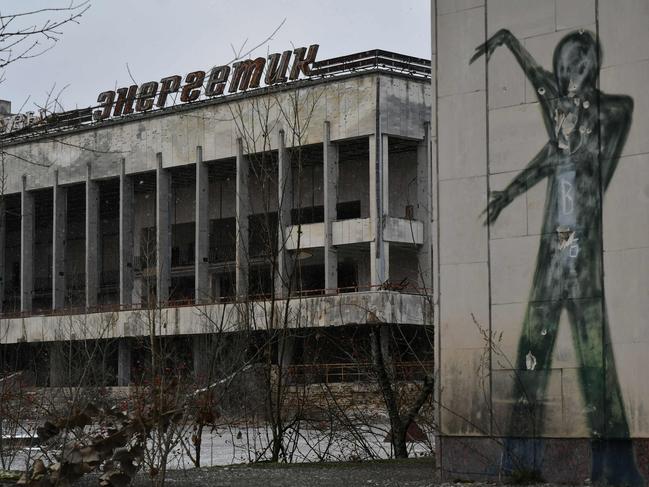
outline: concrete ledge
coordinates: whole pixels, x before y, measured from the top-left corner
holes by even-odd
[[[274,301],[250,301],[234,303],[93,313],[57,316],[38,316],[0,320],[0,344],[24,342],[43,342],[76,339],[97,339],[144,336],[152,332],[159,336],[185,335],[245,330],[261,330],[283,326],[281,319],[288,304],[288,328],[338,326],[347,324],[378,323],[410,324],[417,325],[432,324],[432,309],[426,296],[388,291],[374,291],[326,296],[309,297]]]
[[[332,240],[334,246],[371,242],[373,239],[372,235],[370,218],[353,219],[336,221],[332,222]],[[388,217],[384,237],[385,242],[418,245],[423,244],[423,223],[419,221],[400,218]],[[287,250],[294,250],[298,249],[298,229],[301,233],[299,247],[303,249],[324,247],[324,222],[300,225],[294,225],[287,227],[289,237],[287,241]]]

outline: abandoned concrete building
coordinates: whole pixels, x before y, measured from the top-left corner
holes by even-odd
[[[430,134],[430,61],[381,51],[372,51],[317,62],[303,79],[191,101],[132,113],[102,93],[107,116],[80,109],[47,120],[2,134],[4,190],[2,197],[0,233],[0,332],[2,368],[26,371],[36,385],[63,386],[69,382],[69,363],[57,359],[57,346],[91,340],[110,341],[103,386],[128,385],[143,354],[137,339],[150,333],[143,317],[153,309],[162,323],[155,333],[172,342],[199,375],[208,336],[217,331],[262,330],[270,326],[267,310],[277,305],[290,307],[283,325],[293,328],[327,330],[334,336],[363,336],[365,324],[401,325],[401,334],[417,344],[418,362],[432,360],[431,341],[411,339],[430,323],[429,293],[432,286],[432,167]],[[317,362],[321,374],[314,380],[345,381],[355,378],[349,352],[320,350],[317,360],[306,357],[310,338],[296,337],[288,363],[303,367]],[[399,361],[413,361],[412,343]]]

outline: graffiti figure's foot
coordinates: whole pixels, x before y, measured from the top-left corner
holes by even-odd
[[[536,475],[540,476],[540,471],[542,467],[543,449],[543,444],[539,439],[531,438],[508,438],[505,442],[503,456],[502,467],[503,473],[509,476],[516,476],[526,472],[531,475]]]
[[[632,443],[630,439],[625,440],[594,440],[592,443],[592,467],[591,478],[594,484],[601,485],[636,487],[645,487],[646,483],[645,480],[638,470],[635,460]]]

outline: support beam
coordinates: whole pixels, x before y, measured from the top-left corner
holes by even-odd
[[[289,371],[289,368],[294,362],[296,339],[294,335],[290,334],[288,330],[284,330],[279,333],[277,340],[277,361],[281,373],[286,377]]]
[[[85,227],[86,231],[85,256],[85,272],[86,308],[96,307],[97,303],[100,271],[100,257],[99,246],[100,242],[99,231],[99,187],[97,182],[92,180],[91,169],[91,165],[88,163],[86,178],[86,214]]]
[[[126,338],[120,338],[118,344],[118,360],[117,381],[117,385],[121,387],[129,386],[131,379],[131,341]]]
[[[323,162],[324,188],[324,227],[325,231],[324,238],[325,284],[326,294],[336,294],[338,286],[338,261],[337,250],[333,245],[333,236],[332,229],[333,223],[337,218],[338,187],[339,165],[338,149],[337,145],[331,143],[330,128],[330,122],[325,120],[324,125],[323,150],[324,158]]]
[[[167,303],[169,299],[169,292],[171,285],[171,223],[170,219],[171,193],[171,178],[169,172],[162,167],[162,154],[157,152],[156,183],[156,305],[161,306]]]
[[[206,384],[208,380],[214,380],[210,373],[211,358],[212,358],[210,354],[216,352],[210,347],[210,335],[194,335],[192,338],[192,354],[194,378],[196,384],[202,386]]]
[[[63,341],[56,342],[52,342],[49,346],[48,352],[49,360],[49,387],[62,387],[69,385],[68,374],[69,371],[65,349],[67,342]]]
[[[249,160],[243,153],[243,143],[240,137],[237,141],[236,174],[236,295],[238,299],[245,299],[248,295],[249,251],[248,253],[249,231],[249,223],[248,219],[250,210],[249,197]]]
[[[3,303],[4,305],[6,283],[5,280],[7,275],[5,263],[6,243],[6,202],[4,196],[0,200],[0,314],[4,311]]]
[[[52,247],[52,309],[57,310],[62,309],[65,305],[66,287],[65,263],[67,224],[67,188],[63,187],[59,185],[58,170],[54,174],[53,197],[53,224]]]
[[[389,243],[384,241],[383,235],[389,207],[388,172],[389,163],[388,158],[388,136],[384,134],[378,137],[372,134],[369,138],[370,216],[373,239],[370,244],[371,286],[378,286],[389,280]]]
[[[211,301],[209,285],[209,216],[208,212],[209,198],[209,176],[207,164],[202,159],[202,147],[197,145],[196,152],[196,184],[195,207],[195,304],[207,303]]]
[[[428,293],[432,292],[432,188],[431,184],[432,178],[432,164],[430,138],[430,126],[427,122],[424,126],[424,136],[423,140],[419,142],[417,149],[417,209],[415,218],[423,223],[423,242],[418,251],[419,281],[419,285]]]
[[[290,286],[290,280],[293,273],[293,260],[291,255],[287,249],[288,234],[287,227],[291,225],[291,212],[293,205],[293,187],[291,166],[291,162],[286,150],[285,143],[285,133],[280,129],[278,137],[278,243],[276,269],[274,282],[275,284],[275,295],[279,298],[287,297]]]
[[[21,312],[28,313],[32,311],[33,288],[34,231],[34,197],[26,188],[26,177],[24,174],[22,178],[21,199],[21,257],[20,261],[21,291]]]
[[[133,302],[134,274],[134,239],[133,235],[134,227],[134,188],[132,178],[126,175],[125,158],[121,162],[119,183],[120,187],[119,214],[119,305],[130,306]]]

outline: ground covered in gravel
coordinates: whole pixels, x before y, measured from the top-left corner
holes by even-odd
[[[320,487],[330,486],[341,487],[379,486],[384,487],[421,487],[434,485],[434,464],[432,459],[413,459],[400,461],[377,461],[323,464],[319,463],[280,465],[263,464],[234,466],[188,471],[176,471],[169,475],[169,485],[179,487],[204,485],[208,486],[256,487],[297,486]]]
[[[492,487],[496,485],[491,483],[441,483],[436,477],[433,458],[422,458],[420,459],[367,461],[363,462],[280,464],[256,464],[169,471],[166,484],[170,487],[193,487],[197,486],[234,487],[362,487]],[[90,475],[74,485],[81,487],[93,487],[99,484],[97,475]],[[132,484],[135,487],[143,487],[152,485],[144,475],[139,475]],[[536,487],[552,487],[551,484],[541,484]],[[4,484],[0,479],[0,486],[13,484]]]

